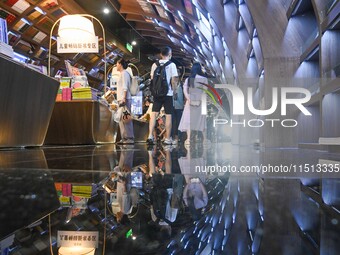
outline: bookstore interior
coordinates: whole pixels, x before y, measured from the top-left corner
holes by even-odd
[[[213,255],[218,254],[281,255],[302,254],[337,255],[340,247],[340,0],[24,0],[0,0],[0,255],[161,254]],[[129,104],[119,98],[125,78],[120,60],[127,62]],[[167,96],[156,96],[157,78],[164,74],[163,80],[168,79]],[[165,63],[169,59],[177,71],[175,76]],[[134,137],[126,137],[130,123]],[[204,82],[197,82],[197,76],[204,76]],[[169,112],[169,97],[173,103]],[[168,46],[171,53],[164,53]]]

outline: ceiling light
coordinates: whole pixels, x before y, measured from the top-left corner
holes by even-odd
[[[106,14],[110,13],[110,10],[108,8],[104,8],[103,10],[104,14]]]
[[[130,43],[134,46],[137,45],[137,42],[135,40]]]

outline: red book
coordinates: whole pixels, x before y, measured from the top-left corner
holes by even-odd
[[[19,1],[17,0],[7,0],[5,4],[11,7],[17,2]]]

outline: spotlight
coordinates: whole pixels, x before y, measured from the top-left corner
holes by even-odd
[[[106,15],[107,14],[111,12],[110,11],[108,8],[104,8],[103,11]]]
[[[134,46],[137,45],[137,42],[135,40],[130,43]]]

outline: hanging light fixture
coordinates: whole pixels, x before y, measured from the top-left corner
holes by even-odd
[[[93,24],[89,19],[80,15],[66,15],[60,19],[59,29],[58,30],[58,34],[60,37],[69,38],[87,38],[90,36],[95,36],[95,34]]]
[[[94,30],[94,27],[92,21],[96,20],[102,29],[103,43],[103,49],[104,71],[104,77],[106,77],[106,67],[107,63],[106,54],[106,45],[105,32],[104,28],[102,24],[98,19],[91,15],[87,14],[76,14],[74,15],[68,15],[64,16],[56,21],[53,25],[50,32],[49,46],[48,65],[48,74],[50,77],[51,68],[50,63],[51,55],[51,51],[53,32],[55,27],[59,22],[58,34],[60,38],[66,38],[71,40],[75,39],[75,42],[81,42],[83,39],[86,43],[86,39],[90,39],[96,37]],[[104,79],[104,92],[106,89],[107,84],[106,79]],[[83,51],[75,51],[78,52],[95,52],[93,51],[87,51],[84,48]],[[98,47],[95,47],[89,50],[96,49],[98,53]],[[98,45],[98,38],[96,38],[96,42],[96,46]]]

